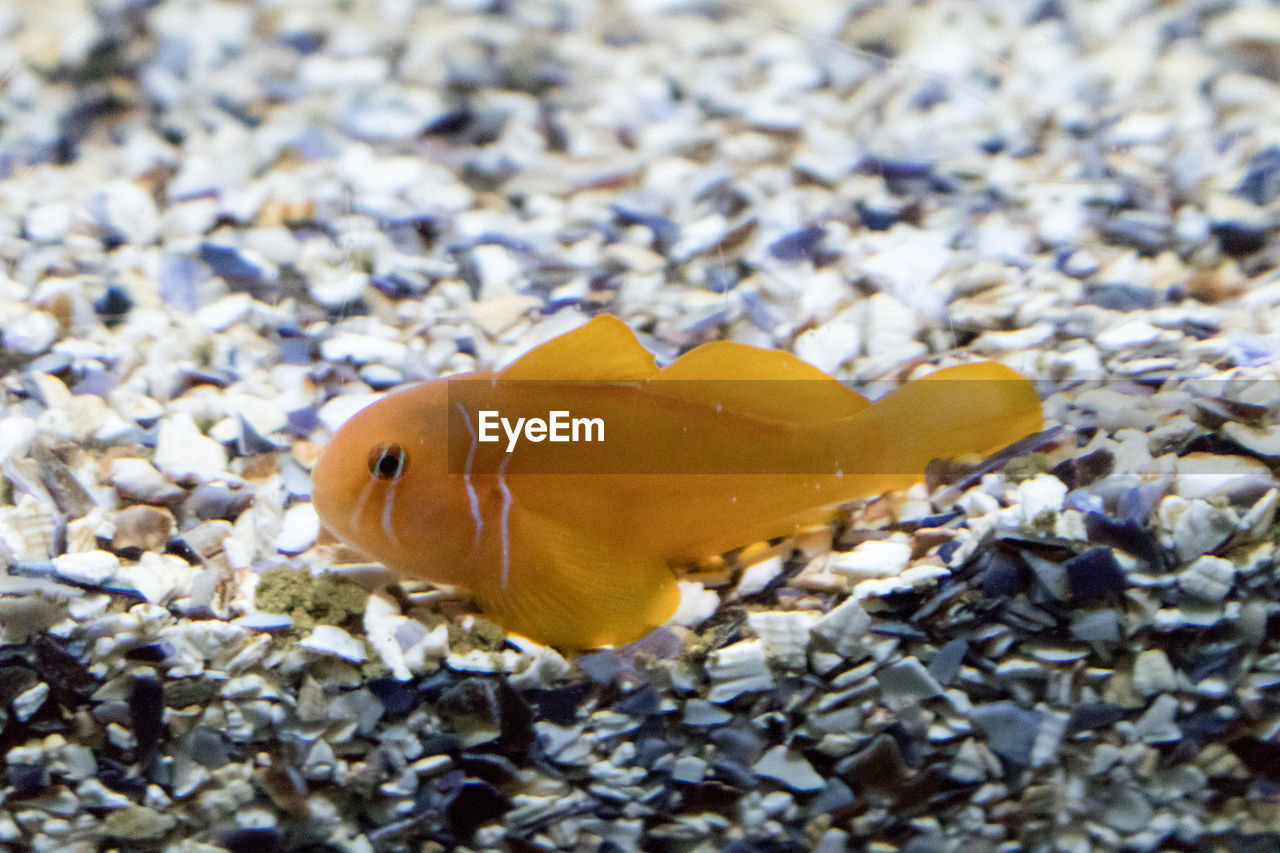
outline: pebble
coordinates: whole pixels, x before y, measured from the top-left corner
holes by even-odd
[[[1142,791],[1130,786],[1121,786],[1112,790],[1112,794],[1102,813],[1102,818],[1108,826],[1121,832],[1135,832],[1149,825],[1155,811]]]
[[[317,414],[317,420],[332,434],[347,420],[355,414],[381,398],[383,394],[350,394],[335,397],[320,408]]]
[[[1238,496],[1257,496],[1278,485],[1269,468],[1260,460],[1244,456],[1226,456],[1208,453],[1192,452],[1176,459],[1176,494],[1187,499],[1206,499],[1219,495],[1230,497]]]
[[[682,756],[676,760],[672,766],[671,773],[672,781],[688,784],[700,783],[708,773],[708,766],[706,761],[695,756]]]
[[[167,509],[142,505],[137,505],[108,515],[108,522],[114,530],[111,536],[111,546],[116,551],[131,550],[158,552],[162,551],[175,530],[175,522],[172,514]]]
[[[826,781],[802,755],[790,750],[785,746],[780,745],[769,749],[751,768],[759,776],[775,780],[798,792],[820,791],[825,785]]]
[[[1161,693],[1155,697],[1151,705],[1134,725],[1134,733],[1141,742],[1150,744],[1178,742],[1184,735],[1175,720],[1179,709],[1177,698],[1167,693]]]
[[[1016,703],[1007,701],[972,706],[969,715],[970,721],[986,734],[988,745],[992,752],[1017,765],[1026,766],[1030,764],[1031,754],[1040,724],[1040,714],[1020,708]]]
[[[732,720],[732,714],[704,700],[698,699],[690,699],[684,705],[682,721],[685,725],[694,726],[720,726]]]
[[[808,645],[811,631],[820,618],[819,614],[809,611],[771,611],[747,613],[747,625],[760,638],[767,656],[786,669],[801,670],[806,666]]]
[[[1118,594],[1124,590],[1128,582],[1124,573],[1111,550],[1106,548],[1097,548],[1067,561],[1064,566],[1068,587],[1073,600],[1078,604],[1084,605],[1105,600],[1110,596]]]
[[[848,598],[815,623],[812,632],[826,639],[831,645],[836,654],[846,659],[858,660],[864,651],[864,641],[869,634],[872,623],[871,617],[856,598]]]
[[[775,555],[766,559],[752,564],[744,570],[736,588],[737,595],[741,597],[748,597],[760,593],[780,575],[784,566],[782,555]]]
[[[846,575],[856,580],[862,580],[897,576],[909,565],[911,557],[911,548],[908,543],[885,540],[872,540],[860,544],[850,551],[833,554],[827,567],[832,571]]]
[[[951,683],[957,674],[966,654],[969,650],[969,642],[960,636],[950,640],[938,649],[932,660],[928,664],[928,672],[939,685],[947,685]]]
[[[321,356],[327,360],[337,362],[348,361],[358,364],[366,364],[375,363],[393,366],[403,366],[408,356],[408,348],[400,342],[373,335],[349,333],[341,333],[324,341],[321,345]]]
[[[795,354],[803,360],[828,373],[835,373],[838,369],[861,353],[863,349],[863,337],[860,326],[856,323],[838,319],[804,332],[795,340]]]
[[[1073,637],[1079,640],[1087,642],[1118,643],[1122,636],[1119,616],[1116,611],[1108,609],[1083,611],[1073,614],[1070,630]]]
[[[51,506],[29,495],[22,495],[14,508],[0,507],[0,540],[13,556],[21,560],[42,561],[53,555],[56,540],[58,523],[57,515]]]
[[[1134,661],[1133,676],[1133,685],[1140,695],[1148,697],[1163,692],[1167,693],[1178,689],[1177,676],[1167,655],[1162,649],[1145,649],[1137,655]]]
[[[1223,436],[1235,442],[1255,454],[1271,459],[1280,458],[1280,427],[1273,424],[1259,428],[1251,427],[1240,423],[1230,422],[1223,425],[1220,431]]]
[[[0,339],[5,348],[26,355],[36,355],[48,351],[58,337],[60,331],[56,319],[44,311],[26,311],[6,320]]]
[[[712,686],[706,697],[709,702],[718,703],[729,701],[744,693],[773,689],[774,679],[767,663],[764,644],[759,639],[741,641],[714,651],[707,657],[707,672],[712,680]]]
[[[125,243],[140,246],[154,242],[159,234],[160,218],[151,194],[138,184],[122,181],[112,181],[98,188],[90,199],[88,210],[96,225],[105,232]]]
[[[1049,474],[1043,474],[1019,484],[1019,499],[1023,517],[1028,523],[1032,523],[1043,513],[1055,513],[1061,509],[1068,491],[1067,485],[1056,477]]]
[[[353,136],[372,141],[393,141],[409,139],[417,135],[446,112],[444,103],[437,93],[421,89],[385,85],[369,90],[368,94],[357,99],[344,117],[344,126]]]
[[[226,476],[229,458],[223,446],[200,432],[191,416],[180,412],[163,420],[158,429],[154,464],[160,471],[178,481],[206,482]]]
[[[37,242],[52,243],[60,241],[72,225],[76,211],[75,206],[65,201],[53,201],[35,206],[27,213],[24,224],[25,232],[30,239]]]
[[[149,841],[162,838],[177,822],[177,818],[146,807],[132,804],[124,808],[112,811],[105,816],[100,825],[102,834],[108,838],[132,841]]]
[[[199,259],[207,265],[213,273],[225,279],[234,287],[247,287],[275,279],[275,268],[266,257],[251,249],[245,249],[208,242],[204,242],[199,246]]]
[[[1232,589],[1235,576],[1235,567],[1230,561],[1220,558],[1206,555],[1198,558],[1179,575],[1179,585],[1187,594],[1206,601],[1222,601]]]
[[[143,553],[136,563],[122,567],[115,577],[117,582],[134,590],[148,602],[155,604],[165,604],[174,598],[190,594],[195,580],[194,570],[181,558],[168,554]]]
[[[1251,158],[1245,174],[1234,192],[1257,206],[1265,207],[1280,197],[1280,146],[1271,145],[1258,152]]]
[[[254,302],[248,293],[234,293],[204,305],[196,311],[196,320],[199,325],[214,332],[224,332],[236,324],[241,322],[254,310]]]
[[[264,631],[281,630],[291,628],[294,623],[293,618],[287,614],[271,613],[263,611],[255,611],[232,620],[231,624],[253,631]]]
[[[298,554],[304,552],[314,544],[320,532],[320,521],[311,503],[301,503],[291,507],[283,514],[280,531],[275,540],[276,549],[285,554]]]
[[[721,603],[720,595],[714,590],[707,589],[699,582],[679,581],[681,598],[677,610],[669,620],[670,624],[695,627],[705,622],[713,616],[719,608]]]
[[[826,235],[826,231],[823,227],[815,225],[806,227],[778,238],[767,246],[768,253],[778,260],[792,262],[809,259],[817,252],[818,248]]]
[[[960,783],[965,784],[984,782],[994,773],[999,773],[999,763],[981,743],[968,737],[957,750],[947,771],[948,776]]]
[[[368,657],[363,643],[344,630],[333,626],[319,625],[309,635],[297,644],[302,648],[322,654],[329,655],[355,663],[363,663]]]
[[[878,670],[875,676],[883,691],[907,702],[916,702],[942,694],[942,686],[917,658],[910,656]]]
[[[120,560],[113,554],[99,549],[85,552],[62,554],[53,558],[53,568],[56,574],[66,580],[91,586],[101,586],[114,578],[120,567]]]
[[[1172,530],[1176,552],[1182,560],[1191,560],[1214,550],[1234,532],[1238,518],[1230,510],[1213,506],[1204,500],[1192,500],[1177,517]]]
[[[1098,346],[1105,351],[1118,352],[1128,349],[1152,344],[1161,338],[1162,333],[1160,329],[1145,320],[1137,319],[1122,322],[1101,331],[1094,339]]]
[[[25,722],[31,719],[44,704],[50,693],[50,688],[48,684],[41,682],[22,692],[10,700],[15,717],[21,722]]]

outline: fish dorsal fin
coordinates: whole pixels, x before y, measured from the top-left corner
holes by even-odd
[[[720,341],[702,345],[681,356],[656,374],[649,387],[654,393],[695,403],[717,405],[724,410],[744,414],[767,421],[785,423],[822,423],[849,417],[867,408],[869,401],[817,368],[786,352],[762,349],[742,344]]]
[[[517,501],[510,509],[506,527],[506,552],[504,557],[500,543],[490,539],[490,546],[500,549],[493,560],[485,561],[486,572],[471,589],[484,612],[507,629],[560,649],[582,649],[632,642],[667,620],[676,610],[680,597],[678,583],[663,559],[612,544],[577,527],[545,517]]]
[[[629,327],[611,315],[599,315],[580,327],[536,347],[499,372],[500,379],[557,381],[635,381],[650,378],[657,370],[653,355],[641,345]]]

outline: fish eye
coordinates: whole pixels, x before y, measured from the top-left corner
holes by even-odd
[[[369,453],[367,461],[370,473],[377,478],[383,480],[394,480],[399,478],[405,471],[408,461],[408,453],[398,444],[380,444],[374,446]]]

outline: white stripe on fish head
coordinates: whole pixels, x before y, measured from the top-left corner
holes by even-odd
[[[378,480],[375,476],[370,476],[368,481],[365,486],[361,491],[355,503],[349,519],[349,525],[354,530],[359,530],[362,526],[360,522],[367,503]]]
[[[474,461],[478,443],[478,436],[472,424],[468,413],[460,402],[456,404],[463,416],[470,438],[470,444],[463,474],[464,487],[467,495],[474,528],[473,548],[478,545],[484,525],[483,517],[481,513],[478,496],[471,478]]]
[[[398,538],[395,533],[393,523],[394,495],[399,478],[390,481],[383,499],[381,526],[384,533],[388,540],[398,545]]]
[[[507,454],[497,471],[497,482],[503,497],[503,501],[500,514],[500,537],[502,549],[502,585],[505,590],[508,584],[510,561],[509,532],[509,519],[513,498],[505,479],[505,469],[511,458],[511,454]]]

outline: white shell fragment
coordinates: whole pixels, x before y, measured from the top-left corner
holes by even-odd
[[[1176,674],[1166,653],[1160,649],[1147,649],[1138,654],[1134,663],[1133,681],[1135,689],[1143,696],[1150,696],[1157,693],[1175,691],[1178,685]]]
[[[161,421],[157,440],[154,461],[157,468],[176,480],[210,481],[224,475],[228,464],[228,458],[222,445],[200,433],[191,417],[181,412]]]
[[[721,602],[719,594],[713,590],[706,589],[700,582],[679,581],[681,599],[676,611],[669,620],[671,624],[694,627],[704,622],[712,616],[720,606]]]
[[[332,626],[321,625],[316,627],[309,636],[298,643],[300,647],[322,654],[331,655],[355,663],[360,663],[368,659],[363,643],[342,629]]]
[[[1235,567],[1229,560],[1206,555],[1197,559],[1179,575],[1179,585],[1188,594],[1207,601],[1219,601],[1226,597],[1232,587],[1235,575]]]
[[[781,574],[784,564],[782,555],[775,555],[768,558],[752,564],[745,569],[736,589],[738,596],[743,597],[754,595],[762,591]]]
[[[860,544],[850,551],[832,555],[829,565],[830,570],[850,577],[858,581],[898,576],[910,563],[911,549],[908,543],[888,540],[880,541],[872,540]]]
[[[95,586],[103,585],[114,578],[120,566],[120,561],[115,555],[105,551],[96,550],[85,552],[60,555],[54,558],[53,567],[56,574],[70,581]]]
[[[53,507],[29,495],[23,495],[18,498],[16,506],[0,507],[0,542],[16,559],[35,561],[48,559],[53,553],[57,527],[57,517]]]
[[[804,757],[780,745],[771,749],[751,767],[757,775],[767,778],[775,779],[793,790],[802,792],[819,790],[825,785],[825,781]]]
[[[773,685],[774,679],[767,663],[764,644],[760,639],[742,641],[712,652],[707,661],[707,670],[713,684],[707,696],[708,701],[715,703],[728,701],[744,693],[770,689]]]
[[[810,611],[786,611],[782,612],[752,612],[747,614],[747,624],[761,641],[767,656],[775,660],[786,669],[804,669],[807,660],[806,653],[812,628],[819,620],[819,615]]]
[[[277,550],[285,554],[298,554],[308,549],[315,542],[320,530],[320,521],[310,502],[292,506],[283,515],[280,532],[275,541]]]
[[[813,632],[827,639],[832,645],[837,654],[845,658],[856,659],[863,650],[863,641],[871,628],[871,618],[856,598],[849,598],[820,619],[813,626]]]

